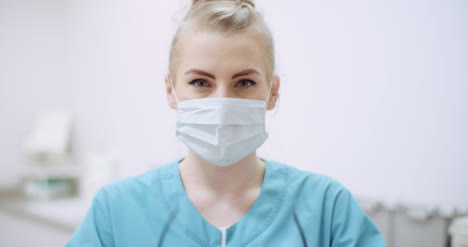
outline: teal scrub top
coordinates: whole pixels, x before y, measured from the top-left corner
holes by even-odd
[[[350,191],[334,179],[324,175],[303,171],[288,165],[269,160],[264,160],[266,164],[264,179],[260,194],[250,209],[241,219],[226,230],[226,246],[268,246],[349,247],[353,246],[364,247],[379,247],[386,246],[381,234],[374,224],[360,207]],[[186,194],[179,173],[179,160],[136,176],[123,179],[102,187],[95,195],[86,215],[65,247],[130,246],[142,247],[151,246],[182,246],[187,247],[194,246],[221,247],[221,230],[206,221],[191,203]]]

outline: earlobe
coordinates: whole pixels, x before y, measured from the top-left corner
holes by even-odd
[[[271,90],[269,102],[267,102],[267,110],[271,110],[275,108],[278,99],[279,93],[280,83],[280,79],[278,75],[276,75],[273,77],[272,84],[273,82]]]
[[[168,74],[165,78],[165,81],[166,93],[168,105],[173,109],[177,109],[177,105],[175,97],[172,86],[171,85],[169,80],[169,76]]]

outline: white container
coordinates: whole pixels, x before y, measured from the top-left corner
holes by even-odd
[[[468,247],[468,216],[457,218],[452,222],[452,223],[449,228],[449,232],[452,237],[451,246],[454,247]]]

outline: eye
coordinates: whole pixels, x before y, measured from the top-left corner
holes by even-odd
[[[256,85],[257,83],[251,80],[246,80],[247,79],[243,80],[239,80],[241,81],[237,82],[236,87],[245,88]]]
[[[209,84],[206,80],[200,79],[196,79],[190,82],[187,83],[191,85],[192,85],[198,88],[202,88],[210,86],[209,85]]]

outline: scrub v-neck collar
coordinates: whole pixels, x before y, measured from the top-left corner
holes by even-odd
[[[284,170],[275,166],[274,162],[263,159],[265,162],[265,173],[260,193],[254,203],[245,215],[239,220],[228,228],[226,230],[228,246],[244,246],[248,244],[261,234],[271,223],[279,212],[286,193],[287,185],[287,175]],[[220,246],[220,230],[205,220],[189,199],[184,189],[179,170],[179,162],[183,159],[180,159],[160,168],[160,179],[163,196],[169,210],[172,222],[197,243],[201,246]]]

